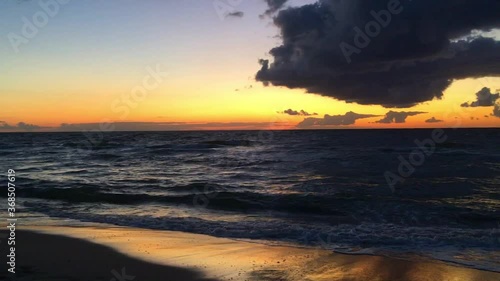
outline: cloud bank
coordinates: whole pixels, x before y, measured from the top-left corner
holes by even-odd
[[[69,132],[102,131],[102,132],[123,131],[175,131],[198,130],[255,130],[268,129],[287,128],[291,125],[286,122],[220,122],[198,123],[176,122],[113,122],[109,123],[93,123],[61,124],[59,128],[52,128],[53,130]]]
[[[407,108],[423,102],[441,98],[444,92],[455,79],[500,76],[500,42],[493,39],[474,36],[459,40],[477,31],[487,31],[500,27],[500,0],[454,0],[446,1],[424,0],[415,1],[407,0],[319,0],[314,4],[283,9],[274,17],[274,24],[279,28],[282,40],[281,45],[269,50],[273,60],[260,59],[261,68],[256,74],[256,79],[267,85],[304,89],[310,92],[350,102],[381,105],[386,107]],[[348,56],[342,46],[347,44],[357,49]],[[269,7],[282,7],[284,1],[276,1],[278,5]]]
[[[4,121],[0,121],[0,131],[33,131],[41,128],[42,127],[33,124],[29,124],[24,122],[20,122],[15,126],[10,125],[6,122]]]
[[[329,126],[346,126],[355,124],[358,119],[362,119],[367,118],[376,117],[379,115],[360,114],[350,111],[343,115],[330,115],[326,114],[323,118],[315,118],[311,117],[305,119],[296,126],[299,128],[309,128]]]
[[[424,114],[427,112],[402,112],[388,111],[390,112],[386,113],[385,117],[380,120],[379,120],[374,123],[381,123],[385,124],[396,123],[405,123],[407,118],[410,116],[415,116],[420,114]]]

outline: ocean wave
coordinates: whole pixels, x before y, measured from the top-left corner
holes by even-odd
[[[475,255],[480,252],[487,256],[494,251],[500,251],[500,230],[495,228],[487,229],[468,229],[443,226],[431,226],[403,227],[395,224],[366,222],[357,225],[347,224],[314,224],[309,221],[286,217],[281,219],[263,220],[256,220],[249,217],[236,221],[209,220],[193,217],[163,217],[128,215],[106,215],[77,211],[70,208],[56,211],[42,203],[37,204],[25,203],[29,208],[53,217],[77,219],[84,222],[105,223],[116,225],[142,228],[189,232],[231,238],[264,240],[286,242],[318,247],[344,253],[359,253],[361,248],[363,253],[371,253],[392,256],[400,256],[411,252],[421,255],[476,268],[494,271],[498,271],[500,263],[494,260],[478,261]]]
[[[330,207],[318,197],[307,197],[295,195],[289,195],[275,196],[245,191],[237,191],[239,189],[219,185],[200,183],[195,184],[175,186],[161,188],[163,190],[181,194],[177,195],[173,194],[167,195],[150,194],[137,192],[133,193],[124,193],[110,192],[99,186],[94,186],[66,188],[34,188],[26,187],[18,191],[18,196],[25,198],[37,198],[53,200],[58,200],[75,203],[94,203],[98,202],[118,204],[132,204],[137,205],[150,202],[173,204],[187,204],[196,207],[201,205],[209,209],[221,210],[235,212],[258,212],[271,210],[295,213],[303,213],[342,216],[347,216],[346,212]],[[232,188],[234,191],[227,191]]]
[[[419,162],[418,155],[411,155],[416,148],[415,140],[424,140],[432,137],[432,130],[380,130],[288,131],[270,132],[264,140],[257,131],[227,132],[121,132],[97,134],[96,145],[87,148],[88,138],[81,133],[35,134],[2,134],[0,141],[0,171],[16,169],[19,201],[36,202],[21,210],[26,213],[40,212],[85,221],[106,222],[115,224],[203,233],[219,236],[291,241],[314,245],[320,237],[334,240],[332,249],[371,249],[388,250],[393,248],[416,252],[441,253],[448,258],[459,252],[445,249],[457,245],[486,252],[498,249],[498,227],[500,220],[500,158],[498,152],[500,129],[446,130],[447,142],[438,146],[417,165],[402,167],[404,161]],[[389,171],[402,178],[392,192],[384,174]],[[154,214],[149,213],[153,207],[157,210]]]
[[[71,203],[107,203],[121,205],[134,205],[138,206],[151,203],[157,203],[172,206],[183,205],[193,208],[230,212],[238,214],[254,214],[265,213],[280,217],[284,214],[293,214],[298,220],[302,216],[307,220],[326,223],[352,223],[369,222],[390,223],[409,226],[434,226],[442,224],[478,228],[487,228],[496,226],[500,219],[500,211],[472,211],[466,208],[460,208],[455,206],[437,205],[430,202],[419,202],[392,200],[381,202],[368,196],[363,198],[346,195],[342,196],[336,195],[326,196],[322,195],[270,194],[252,192],[247,188],[233,187],[203,183],[196,183],[185,185],[173,185],[160,188],[144,188],[140,190],[126,189],[120,193],[111,188],[105,188],[92,185],[76,188],[34,188],[26,187],[18,191],[18,196],[25,198],[36,198],[50,200],[58,200]]]

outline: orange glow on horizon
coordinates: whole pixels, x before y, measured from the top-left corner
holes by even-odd
[[[474,100],[476,92],[486,86],[492,89],[500,88],[500,78],[483,78],[456,81],[445,93],[443,99],[427,102],[408,109],[390,109],[375,105],[360,105],[336,100],[332,98],[311,94],[306,94],[301,90],[294,90],[278,87],[265,87],[259,84],[236,90],[236,84],[221,85],[217,83],[213,85],[208,84],[203,90],[194,84],[188,85],[183,82],[167,81],[159,87],[148,92],[145,98],[136,100],[130,95],[131,82],[124,86],[108,85],[102,86],[101,90],[89,89],[90,85],[71,93],[69,85],[67,89],[55,89],[51,95],[38,94],[26,92],[16,96],[0,96],[0,101],[8,105],[0,119],[12,125],[23,122],[44,127],[58,127],[63,123],[71,124],[113,122],[180,122],[201,124],[206,123],[249,123],[249,126],[234,126],[230,128],[237,130],[251,127],[257,129],[292,129],[306,117],[302,116],[292,116],[280,113],[287,109],[300,110],[318,114],[312,118],[322,118],[325,114],[334,115],[342,115],[350,111],[358,113],[384,116],[389,111],[418,111],[427,113],[408,117],[405,123],[380,124],[375,122],[383,117],[359,119],[352,126],[331,126],[312,129],[379,128],[424,128],[447,127],[500,127],[500,119],[491,115],[494,107],[482,107],[466,108],[460,107],[461,103]],[[437,123],[425,123],[432,117],[444,121]],[[210,126],[210,130],[227,128],[226,126],[218,127]],[[261,126],[251,125],[257,123],[266,123]],[[94,93],[85,95],[85,90]],[[178,94],[184,86],[184,91]]]

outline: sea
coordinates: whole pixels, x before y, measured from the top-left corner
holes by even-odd
[[[15,170],[16,197],[18,224],[87,226],[98,223],[119,226],[187,232],[266,243],[314,247],[341,253],[380,255],[406,259],[435,259],[467,267],[500,272],[500,129],[402,129],[396,130],[201,131],[179,132],[105,132],[45,133],[0,133],[0,162],[1,184],[6,190],[0,194],[3,216],[7,214],[7,172]]]

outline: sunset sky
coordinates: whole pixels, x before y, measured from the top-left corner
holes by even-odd
[[[116,129],[186,130],[192,129],[394,128],[433,127],[500,127],[500,118],[498,92],[500,88],[500,72],[494,68],[488,76],[463,79],[450,76],[455,81],[445,90],[442,98],[415,100],[415,105],[395,105],[361,98],[355,102],[346,102],[343,95],[336,95],[336,79],[327,84],[334,89],[330,92],[308,90],[303,87],[292,87],[290,81],[280,86],[280,70],[276,67],[257,82],[256,75],[262,67],[258,59],[276,60],[268,51],[283,44],[283,32],[273,19],[285,10],[294,9],[314,1],[285,1],[278,7],[268,6],[272,1],[257,0],[227,1],[218,0],[148,1],[71,1],[44,9],[40,3],[57,3],[49,0],[37,1],[14,1],[0,1],[1,20],[0,69],[0,131],[47,131],[76,130],[107,122],[121,123]],[[474,31],[472,35],[500,40],[500,31],[494,29],[489,31]],[[486,92],[493,103],[475,106],[480,91]],[[394,116],[405,115],[402,120],[392,119],[391,110]],[[346,85],[338,86],[339,91],[347,91]],[[34,19],[43,22],[38,27],[34,25]],[[500,58],[497,53],[492,55],[492,60]],[[354,82],[363,86],[364,79]],[[298,25],[305,29],[307,24]],[[331,122],[321,122],[330,118]]]

